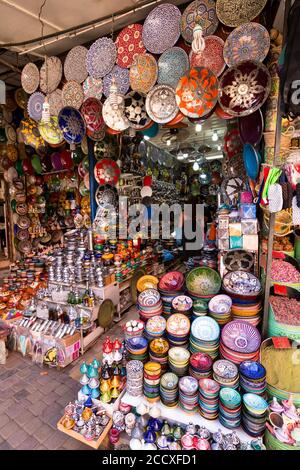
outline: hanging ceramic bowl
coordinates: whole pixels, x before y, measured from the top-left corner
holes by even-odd
[[[137,54],[134,64],[130,68],[130,72],[129,77],[132,90],[137,91],[141,93],[147,94],[150,89],[154,86],[157,80],[158,72],[158,68],[157,63],[154,57],[150,54]]]
[[[151,122],[151,118],[147,115],[145,103],[146,101],[146,97],[136,91],[132,91],[125,96],[125,103],[124,116],[128,119],[130,126],[135,129],[141,129]]]
[[[263,134],[264,122],[262,113],[260,109],[251,114],[247,116],[241,117],[238,118],[239,129],[239,133],[241,140],[244,144],[248,143],[254,146],[258,145],[261,140]]]
[[[110,159],[104,159],[98,162],[97,162],[94,169],[95,178],[99,185],[109,184],[114,186],[118,181],[121,173],[120,169],[118,165],[114,160]]]
[[[63,86],[62,91],[62,98],[63,106],[69,106],[78,109],[80,108],[83,102],[84,98],[84,93],[81,85],[75,81],[69,81]]]
[[[244,61],[232,67],[225,71],[220,80],[219,87],[219,102],[224,111],[234,116],[244,116],[253,113],[262,106],[268,97],[270,90],[271,79],[268,70],[263,64],[252,61]]]
[[[47,94],[51,93],[56,90],[62,78],[62,65],[61,60],[57,57],[53,56],[51,57],[47,57],[40,70],[40,88],[43,93]]]
[[[58,115],[60,111],[63,107],[62,94],[62,90],[58,89],[57,89],[51,93],[47,96],[50,109],[50,115],[53,116],[58,116]]]
[[[181,23],[181,33],[183,37],[188,43],[192,43],[193,39],[193,31],[196,24],[200,24],[202,28],[203,34],[205,36],[213,34],[217,29],[219,22],[216,12],[216,4],[215,0],[196,0],[189,4],[182,14]]]
[[[43,148],[45,145],[45,143],[39,132],[37,122],[30,118],[21,121],[20,127],[22,136],[23,136],[24,142],[27,145],[29,145],[36,149]]]
[[[226,40],[224,47],[224,60],[229,67],[233,66],[240,62],[247,60],[252,60],[260,62],[263,62],[267,55],[270,47],[270,37],[266,28],[260,24],[252,22],[253,23],[246,23],[233,30]]]
[[[74,108],[70,107],[64,107],[60,112],[58,118],[58,123],[60,128],[63,133],[64,139],[70,144],[77,144],[81,143],[86,131],[84,119],[78,110]]]
[[[103,83],[101,78],[96,79],[90,76],[88,76],[82,85],[85,97],[85,98],[94,97],[98,99],[99,100],[101,100],[103,89]]]
[[[35,92],[38,89],[40,80],[40,75],[39,70],[36,64],[30,62],[30,63],[26,64],[22,71],[21,77],[21,81],[22,87],[26,93],[31,94]]]
[[[246,0],[216,0],[216,10],[218,19],[225,25],[233,28],[238,26],[244,23],[251,21],[259,15],[264,8],[268,0],[257,0],[253,2]]]
[[[81,113],[83,116],[86,123],[87,128],[93,132],[97,132],[103,129],[104,125],[105,125],[102,114],[102,103],[98,99],[94,98],[87,98],[84,102],[81,108]]]
[[[28,113],[30,117],[36,121],[40,121],[42,117],[43,105],[45,100],[45,96],[44,94],[39,92],[34,92],[30,97],[28,101]]]
[[[102,113],[103,113],[103,118],[106,125],[110,128],[116,131],[123,131],[129,127],[129,122],[124,114],[124,100],[122,95],[117,95],[118,99],[118,103],[119,105],[116,109],[113,107],[109,98],[104,102]]]
[[[134,62],[137,54],[143,54],[147,51],[142,42],[142,33],[143,25],[135,23],[130,25],[126,27],[119,33],[115,42],[117,49],[117,58],[116,62],[120,67],[127,68],[131,66]]]
[[[167,85],[155,85],[147,95],[146,102],[146,110],[148,114],[153,121],[161,124],[166,123],[172,120],[177,115],[178,109],[176,102],[175,92],[173,88]]]
[[[112,81],[112,78],[114,78],[116,82],[117,87],[120,94],[125,95],[128,91],[130,85],[129,80],[129,72],[128,70],[117,65],[114,65],[114,66],[110,73],[106,75],[103,79],[103,92],[106,97],[109,97],[110,93],[110,89]]]
[[[196,54],[191,50],[189,57],[190,63],[191,68],[198,67],[206,67],[209,69],[217,76],[221,75],[224,70],[226,66],[223,56],[224,41],[217,36],[212,35],[205,37],[205,48],[203,52]]]
[[[88,75],[86,67],[86,59],[88,50],[83,46],[74,46],[68,53],[65,60],[64,65],[64,74],[67,81],[75,81],[81,83],[86,79]]]
[[[58,125],[58,119],[55,115],[50,117],[50,122],[40,122],[38,127],[42,138],[48,143],[52,145],[58,145],[62,143],[64,139],[63,135]]]
[[[193,118],[197,118],[205,115],[213,109],[217,101],[218,95],[218,79],[208,68],[202,67],[190,69],[180,80],[176,89],[176,102],[181,112],[186,116]]]
[[[115,63],[117,55],[116,47],[112,39],[107,37],[102,37],[93,43],[88,50],[86,64],[89,75],[95,78],[99,78],[103,77],[109,73],[112,69]]]
[[[171,86],[176,89],[179,80],[186,72],[189,68],[189,60],[186,52],[182,48],[178,47],[172,47],[164,52],[160,57],[158,61],[158,84],[162,84]]]
[[[174,45],[178,41],[180,34],[180,26],[181,12],[176,6],[169,3],[166,3],[158,6],[151,11],[146,18],[143,25],[142,36],[142,40],[144,45],[148,51],[154,54],[160,54]]]

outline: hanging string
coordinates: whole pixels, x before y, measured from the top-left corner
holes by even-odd
[[[49,85],[48,62],[47,51],[46,46],[44,40],[44,23],[42,19],[42,13],[45,6],[46,6],[47,0],[43,0],[43,1],[40,7],[38,18],[41,24],[41,33],[42,43],[45,55],[45,61],[46,83],[46,95],[45,100],[43,104],[42,117],[42,121],[46,123],[50,122],[50,108],[48,100],[49,89]]]

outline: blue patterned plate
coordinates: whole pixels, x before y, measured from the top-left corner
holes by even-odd
[[[115,78],[118,89],[118,93],[125,95],[128,91],[130,85],[129,78],[129,71],[127,68],[123,68],[117,65],[115,65],[109,74],[106,75],[103,79],[103,91],[106,97],[109,97],[110,93],[110,88],[113,76]]]
[[[196,319],[192,322],[191,332],[194,337],[199,340],[206,341],[213,341],[218,339],[220,332],[220,328],[217,322],[213,319],[209,317],[200,317]]]
[[[256,380],[264,378],[266,375],[266,370],[263,365],[258,362],[254,361],[245,361],[240,364],[239,369],[241,374],[249,379],[253,379]]]
[[[34,92],[30,97],[28,101],[28,113],[30,117],[36,121],[40,121],[42,117],[43,104],[45,100],[45,96],[44,94],[39,92]]]
[[[160,57],[158,61],[158,84],[163,84],[171,86],[175,89],[177,87],[179,80],[185,73],[189,68],[189,59],[187,54],[182,48],[178,47],[172,47],[164,52]]]
[[[86,64],[89,75],[95,78],[101,78],[108,74],[112,69],[115,63],[117,56],[117,52],[116,47],[114,43],[110,38],[106,37],[102,37],[93,43],[89,49],[87,55]]]
[[[61,130],[63,132],[64,138],[69,144],[77,144],[81,143],[86,131],[85,122],[81,114],[77,109],[70,107],[64,107],[60,112],[58,118],[58,123]]]
[[[257,412],[259,414],[264,413],[267,409],[268,407],[268,403],[260,396],[252,393],[248,393],[244,395],[243,396],[243,402],[249,410],[253,412]]]
[[[142,41],[147,50],[154,54],[160,54],[174,45],[180,37],[180,28],[181,12],[174,4],[166,3],[155,7],[148,15],[144,23],[142,33]]]

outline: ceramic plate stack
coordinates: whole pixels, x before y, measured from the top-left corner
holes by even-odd
[[[193,306],[192,321],[199,317],[201,317],[207,315],[208,311],[208,305],[206,301],[199,299],[193,301]]]
[[[172,309],[173,313],[181,313],[185,315],[190,318],[192,313],[193,307],[193,303],[192,299],[188,296],[184,295],[179,295],[181,296],[176,296],[172,301]]]
[[[235,303],[237,302],[233,301],[232,310],[232,319],[235,320],[242,320],[247,322],[254,326],[256,326],[261,322],[262,303],[263,302],[259,301],[253,304],[244,304],[246,305]]]
[[[222,387],[237,389],[239,385],[239,375],[237,366],[233,363],[227,360],[217,360],[213,365],[213,379]]]
[[[168,359],[169,369],[173,372],[179,377],[182,377],[187,374],[189,365],[190,353],[185,348],[179,347],[174,347],[170,349],[169,350],[168,355]]]
[[[220,294],[212,298],[209,302],[208,306],[209,316],[216,320],[219,325],[223,326],[231,320],[231,312],[232,300],[228,295],[224,295]]]
[[[169,372],[162,375],[160,382],[160,395],[161,401],[165,406],[170,407],[176,407],[178,402],[178,386],[179,378],[173,373]]]
[[[215,320],[207,316],[198,318],[192,323],[190,338],[190,344],[189,348],[192,353],[202,352],[210,355],[212,359],[216,359],[218,355],[219,347],[219,342],[220,328],[218,324]]]
[[[199,400],[200,413],[204,418],[212,420],[217,419],[219,412],[219,394],[220,388],[219,384],[215,381],[211,379],[199,379],[199,392],[198,396]]]
[[[145,326],[144,336],[150,341],[153,339],[162,337],[165,333],[166,327],[166,322],[165,318],[159,315],[153,317],[148,320]]]
[[[186,277],[186,286],[188,290],[189,295],[193,300],[202,299],[207,302],[219,292],[221,285],[221,279],[219,273],[209,267],[205,266],[201,266],[191,270]]]
[[[189,375],[190,375],[197,379],[197,380],[207,378],[211,378],[212,376],[212,371],[213,361],[211,357],[207,354],[203,353],[193,353],[190,358]]]
[[[221,357],[237,364],[247,360],[257,360],[259,356],[259,350],[261,342],[261,336],[258,329],[246,322],[237,320],[227,323],[222,330],[220,345],[220,353]]]
[[[127,393],[132,396],[142,396],[143,392],[143,369],[144,369],[142,361],[132,360],[127,363],[126,366],[127,377],[126,388]]]
[[[149,345],[149,355],[151,360],[160,364],[163,372],[167,370],[168,366],[168,358],[169,344],[167,340],[162,338],[158,338],[153,340],[152,340]]]
[[[262,364],[258,362],[252,361],[245,361],[240,364],[239,368],[240,376],[240,385],[243,392],[247,393],[251,393],[259,395],[265,398],[267,385],[266,384],[266,371]]]
[[[266,427],[268,404],[261,396],[252,393],[248,393],[243,396],[242,419],[242,426],[247,433],[254,437],[258,437],[263,435],[265,431]]]
[[[144,395],[149,402],[154,402],[159,401],[160,397],[160,388],[161,366],[157,362],[153,362],[149,361],[144,366]]]
[[[125,340],[130,339],[128,338],[134,337],[143,336],[144,327],[144,323],[142,321],[132,320],[126,323],[123,327],[124,334]]]
[[[147,289],[139,294],[138,299],[138,307],[139,313],[141,320],[146,321],[152,317],[160,315],[162,312],[162,303],[159,292],[155,289]]]
[[[172,302],[174,298],[178,296],[183,294],[184,286],[184,276],[181,272],[177,271],[171,271],[162,276],[160,280],[158,285],[158,289],[160,293],[163,304],[163,314],[166,319],[172,314]]]
[[[147,339],[141,336],[139,337],[134,337],[130,338],[126,341],[126,345],[127,355],[129,360],[137,360],[142,362],[146,361],[148,357],[148,353],[147,351],[148,347],[148,343]]]
[[[190,327],[190,321],[188,317],[183,314],[179,313],[177,314],[172,314],[168,319],[166,325],[166,335],[169,342],[170,346],[177,346],[188,347]]]
[[[179,381],[179,404],[180,408],[187,412],[191,412],[192,413],[196,411],[198,406],[198,380],[190,376],[184,376]]]
[[[220,390],[219,397],[219,420],[222,425],[227,428],[232,429],[239,427],[241,422],[241,397],[239,393],[234,389],[225,387]]]

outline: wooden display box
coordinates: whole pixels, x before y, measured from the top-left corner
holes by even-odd
[[[79,433],[74,431],[71,429],[69,430],[65,428],[62,424],[63,417],[58,421],[57,426],[58,430],[79,441],[93,448],[94,449],[98,449],[106,437],[108,433],[112,426],[112,419],[110,419],[109,423],[108,423],[100,437],[95,441],[89,441],[84,438],[84,436]]]

